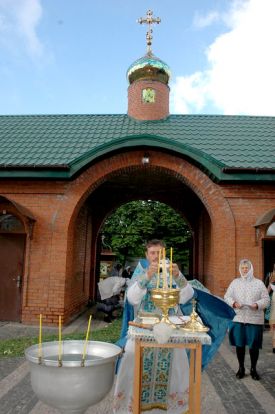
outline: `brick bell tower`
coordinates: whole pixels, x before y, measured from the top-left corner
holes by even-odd
[[[129,82],[128,93],[128,114],[129,116],[138,120],[158,120],[163,119],[169,116],[169,95],[170,89],[168,85],[171,74],[169,66],[157,57],[153,55],[151,48],[152,42],[152,32],[151,25],[154,23],[160,24],[161,19],[152,17],[153,12],[148,10],[146,18],[142,18],[138,19],[138,23],[142,24],[144,23],[150,25],[146,35],[147,45],[147,54],[137,60],[128,68],[127,77]]]

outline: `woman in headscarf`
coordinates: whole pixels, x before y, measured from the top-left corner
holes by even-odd
[[[262,281],[254,277],[253,272],[253,265],[248,259],[242,259],[239,266],[240,277],[233,280],[229,286],[225,295],[225,301],[234,308],[236,315],[233,320],[232,325],[229,331],[229,336],[230,344],[236,347],[236,353],[239,364],[239,368],[236,374],[237,379],[242,379],[245,375],[245,368],[244,364],[245,358],[245,347],[248,346],[250,355],[251,365],[250,374],[253,380],[259,380],[260,378],[257,372],[256,367],[259,355],[259,351],[262,347],[264,318],[264,310],[269,304],[269,297],[267,289]]]

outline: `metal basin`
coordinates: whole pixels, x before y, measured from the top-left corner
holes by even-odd
[[[39,348],[38,345],[31,346],[25,350],[25,355],[30,364],[31,380],[32,388],[39,399],[46,404],[58,409],[62,413],[80,414],[85,412],[89,406],[96,404],[106,396],[112,387],[114,379],[115,363],[118,356],[121,352],[121,348],[113,344],[96,341],[88,341],[86,351],[85,365],[81,367],[81,362],[84,346],[84,341],[71,341],[62,341],[62,367],[59,366],[58,361],[59,344],[57,341],[42,343],[42,360],[40,365],[38,355]]]

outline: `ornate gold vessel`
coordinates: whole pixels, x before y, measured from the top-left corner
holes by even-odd
[[[180,289],[174,288],[169,288],[165,289],[161,288],[155,288],[157,289],[152,289],[151,294],[152,301],[154,302],[155,306],[162,310],[162,319],[159,321],[161,322],[173,325],[170,321],[168,317],[168,313],[170,308],[174,308],[179,302],[179,297]]]
[[[192,312],[190,315],[190,320],[180,329],[191,332],[205,332],[209,331],[209,328],[203,325],[198,319],[198,315],[195,310],[196,300],[194,299],[192,299],[192,305],[193,307]]]

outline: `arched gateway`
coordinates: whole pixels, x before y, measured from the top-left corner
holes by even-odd
[[[23,241],[21,248],[21,269],[12,269],[9,276],[1,270],[1,287],[6,293],[8,277],[16,284],[20,272],[20,286],[10,295],[19,297],[16,317],[7,308],[2,298],[0,305],[0,319],[37,323],[39,313],[43,313],[45,324],[57,324],[59,315],[67,322],[85,307],[89,300],[95,298],[97,242],[100,227],[108,214],[121,204],[138,199],[152,199],[164,202],[179,212],[189,223],[193,236],[192,275],[202,280],[216,295],[222,295],[237,271],[239,259],[246,257],[252,260],[256,276],[263,277],[274,257],[269,251],[275,240],[274,225],[275,216],[271,214],[268,223],[259,219],[275,208],[275,160],[269,154],[274,150],[275,118],[262,117],[198,115],[169,115],[169,86],[170,70],[167,64],[152,54],[149,46],[146,55],[134,62],[128,69],[128,115],[52,115],[30,116],[0,116],[0,244],[7,246],[11,235],[5,228],[7,210],[14,219],[19,236]],[[1,267],[7,266],[9,253],[1,253]],[[146,40],[151,42],[150,33]]]
[[[82,173],[79,179],[75,180],[66,196],[66,215],[60,215],[61,220],[68,229],[68,238],[73,243],[76,223],[85,208],[90,212],[93,232],[92,250],[95,256],[96,238],[102,222],[113,209],[122,204],[135,199],[153,199],[164,202],[180,212],[188,222],[194,235],[194,253],[193,274],[205,281],[210,288],[222,293],[224,287],[220,283],[220,278],[215,280],[215,272],[224,273],[224,266],[228,269],[229,275],[235,272],[235,228],[234,219],[229,204],[219,188],[206,174],[186,160],[174,154],[162,152],[147,148],[145,153],[149,159],[149,164],[143,164],[144,150],[135,150],[107,157]],[[220,242],[226,233],[228,235],[227,240],[230,247],[225,250]],[[68,268],[73,267],[72,261]]]

